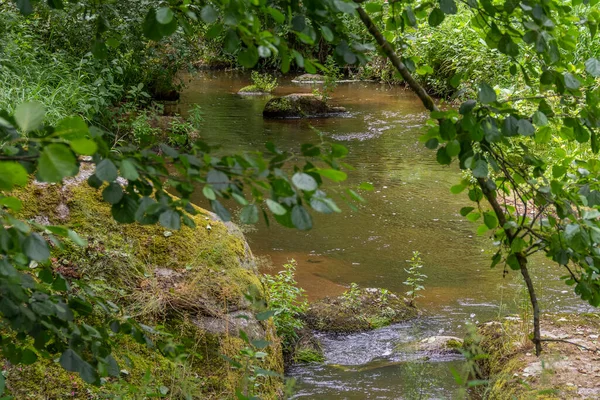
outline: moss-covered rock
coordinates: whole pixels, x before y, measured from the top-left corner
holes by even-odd
[[[263,111],[263,117],[268,118],[302,118],[327,117],[339,115],[347,111],[342,107],[335,107],[330,105],[319,96],[311,94],[297,93],[273,98],[268,101]]]
[[[196,225],[195,229],[184,226],[181,230],[170,232],[157,225],[119,224],[112,219],[109,205],[102,201],[101,191],[90,188],[85,182],[91,171],[84,170],[80,175],[66,181],[63,186],[35,183],[15,194],[23,200],[24,207],[20,216],[45,224],[63,225],[73,229],[89,241],[85,249],[67,243],[63,250],[53,249],[52,261],[55,269],[68,279],[84,279],[101,295],[121,305],[128,314],[149,325],[160,324],[179,342],[186,344],[193,356],[185,362],[175,363],[163,357],[157,352],[123,338],[119,339],[114,351],[123,374],[123,380],[108,381],[106,385],[97,388],[84,384],[77,375],[67,373],[52,360],[44,360],[29,366],[7,366],[7,387],[16,399],[104,398],[128,393],[132,385],[148,391],[148,395],[169,389],[169,398],[232,398],[243,376],[222,358],[222,354],[234,359],[246,345],[237,335],[241,327],[252,337],[268,339],[273,343],[267,350],[269,355],[260,367],[282,372],[283,362],[280,345],[273,324],[255,320],[246,294],[253,291],[256,296],[262,296],[262,291],[253,256],[241,232],[232,224],[220,222],[212,213],[198,208],[198,214],[192,217]],[[282,383],[275,378],[265,378],[260,390],[263,398],[277,398]]]
[[[336,298],[327,297],[312,304],[304,317],[308,326],[312,329],[320,331],[347,333],[371,330],[413,318],[418,315],[417,309],[409,304],[407,300],[402,297],[384,290],[373,288],[359,289],[355,288]]]
[[[416,345],[416,350],[429,353],[438,355],[451,354],[460,354],[460,350],[463,346],[463,340],[459,338],[451,336],[433,336],[420,340]]]

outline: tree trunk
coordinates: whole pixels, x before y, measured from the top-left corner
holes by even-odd
[[[540,355],[542,350],[541,343],[540,320],[540,312],[536,294],[527,266],[527,258],[521,254],[517,254],[517,258],[520,266],[520,271],[526,284],[529,293],[530,299],[531,304],[533,309],[533,319],[534,327],[533,338],[532,340],[535,346],[536,356]]]

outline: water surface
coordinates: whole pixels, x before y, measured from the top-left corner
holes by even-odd
[[[329,190],[355,186],[364,181],[374,184],[375,191],[364,193],[367,203],[354,212],[346,206],[340,215],[314,215],[315,228],[307,233],[272,225],[269,229],[262,225],[247,235],[255,254],[269,257],[276,269],[292,258],[298,262],[297,279],[311,300],[342,293],[352,281],[363,287],[380,287],[399,292],[405,291],[406,268],[413,251],[420,251],[424,263],[423,272],[428,276],[419,305],[429,317],[419,321],[396,325],[371,333],[346,336],[322,336],[327,360],[326,365],[296,366],[289,373],[298,379],[296,398],[325,399],[350,399],[453,398],[456,392],[449,367],[461,364],[457,359],[433,359],[426,363],[416,362],[397,345],[432,335],[464,335],[466,322],[484,321],[504,313],[517,311],[527,301],[517,276],[513,272],[503,279],[502,269],[489,269],[489,262],[493,249],[489,238],[475,235],[476,226],[461,217],[458,210],[469,203],[465,195],[451,195],[448,189],[461,179],[457,166],[444,167],[437,164],[434,153],[424,148],[417,138],[425,132],[426,113],[415,95],[401,87],[375,83],[340,84],[333,94],[333,103],[348,108],[349,116],[342,118],[300,120],[262,120],[262,109],[269,97],[242,97],[235,93],[248,83],[247,75],[208,71],[193,78],[183,95],[181,108],[183,112],[193,104],[198,104],[204,112],[202,138],[212,144],[220,144],[225,151],[263,150],[265,142],[270,141],[280,148],[298,153],[300,144],[325,140],[343,144],[350,150],[346,162],[355,167],[343,185],[329,184]],[[562,272],[540,257],[533,267],[533,275],[550,285],[542,293],[542,305],[548,310],[580,309],[581,301],[574,301],[567,288],[558,278]],[[292,84],[283,79],[275,95],[312,91],[312,86]]]

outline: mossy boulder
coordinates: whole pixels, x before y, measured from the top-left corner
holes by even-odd
[[[263,117],[276,119],[285,118],[304,118],[327,117],[336,116],[346,112],[345,108],[332,106],[325,101],[321,96],[310,94],[298,93],[270,99],[265,106],[263,113]]]
[[[44,224],[63,225],[71,228],[88,240],[88,246],[83,248],[67,243],[64,249],[53,248],[52,263],[55,269],[68,279],[83,279],[102,296],[120,305],[127,314],[148,325],[162,325],[177,342],[187,344],[192,356],[184,362],[175,363],[152,350],[124,338],[117,338],[114,354],[123,372],[122,380],[110,380],[98,388],[84,384],[77,375],[66,372],[54,360],[43,360],[29,366],[5,366],[8,391],[17,399],[91,399],[121,396],[127,397],[130,384],[139,387],[149,395],[168,389],[170,399],[212,399],[233,398],[236,389],[242,381],[242,375],[223,359],[222,354],[234,359],[247,344],[237,336],[240,328],[246,330],[249,336],[268,340],[273,343],[266,350],[269,354],[260,367],[279,372],[284,368],[280,343],[272,323],[256,320],[246,293],[260,298],[263,293],[252,253],[240,230],[232,224],[221,222],[210,212],[197,208],[197,215],[191,216],[197,227],[193,229],[185,226],[178,231],[169,231],[157,225],[119,224],[113,220],[109,205],[102,200],[102,191],[91,188],[85,182],[91,171],[84,169],[77,177],[67,180],[63,186],[35,183],[14,194],[23,200],[24,207],[19,216]],[[281,382],[276,378],[262,378],[261,397],[268,399],[277,398],[281,389]]]
[[[328,297],[311,304],[304,317],[308,327],[319,331],[328,332],[345,333],[365,331],[379,328],[413,318],[418,315],[418,310],[412,306],[401,296],[376,288],[355,289],[335,298]]]

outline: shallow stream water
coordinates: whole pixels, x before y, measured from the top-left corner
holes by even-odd
[[[210,144],[219,144],[227,151],[262,150],[266,141],[273,141],[279,148],[298,152],[301,143],[320,141],[319,131],[325,140],[344,144],[349,150],[347,162],[355,167],[341,187],[351,187],[366,181],[374,185],[376,190],[363,194],[368,203],[355,212],[347,208],[340,215],[314,215],[314,229],[306,233],[272,225],[268,228],[262,225],[247,235],[255,255],[270,257],[276,269],[292,258],[298,262],[297,279],[311,300],[342,293],[354,281],[362,287],[380,287],[399,292],[405,292],[405,269],[413,251],[420,251],[424,263],[423,272],[428,276],[419,306],[427,314],[424,318],[370,332],[351,335],[321,336],[327,361],[322,365],[294,366],[288,374],[297,379],[295,398],[318,399],[369,399],[456,398],[456,389],[450,367],[460,368],[460,357],[435,357],[424,363],[415,361],[415,355],[402,350],[401,345],[433,335],[463,336],[466,322],[484,321],[499,315],[517,311],[526,301],[518,276],[513,273],[503,279],[501,267],[489,269],[493,248],[489,238],[475,235],[476,226],[461,217],[458,210],[469,203],[465,195],[452,195],[448,189],[461,179],[457,166],[444,167],[437,164],[434,153],[426,148],[417,140],[425,131],[426,114],[417,97],[403,87],[374,83],[341,83],[335,90],[332,102],[347,108],[349,116],[341,118],[298,120],[262,120],[262,109],[269,97],[241,96],[235,93],[249,82],[247,75],[224,72],[204,72],[192,78],[182,96],[180,107],[182,115],[194,104],[200,105],[204,115],[201,137]],[[574,300],[568,288],[558,279],[561,271],[540,256],[533,268],[534,277],[543,277],[548,286],[540,293],[545,311],[574,310],[584,307],[580,300]],[[312,86],[281,79],[275,95],[312,91]]]

